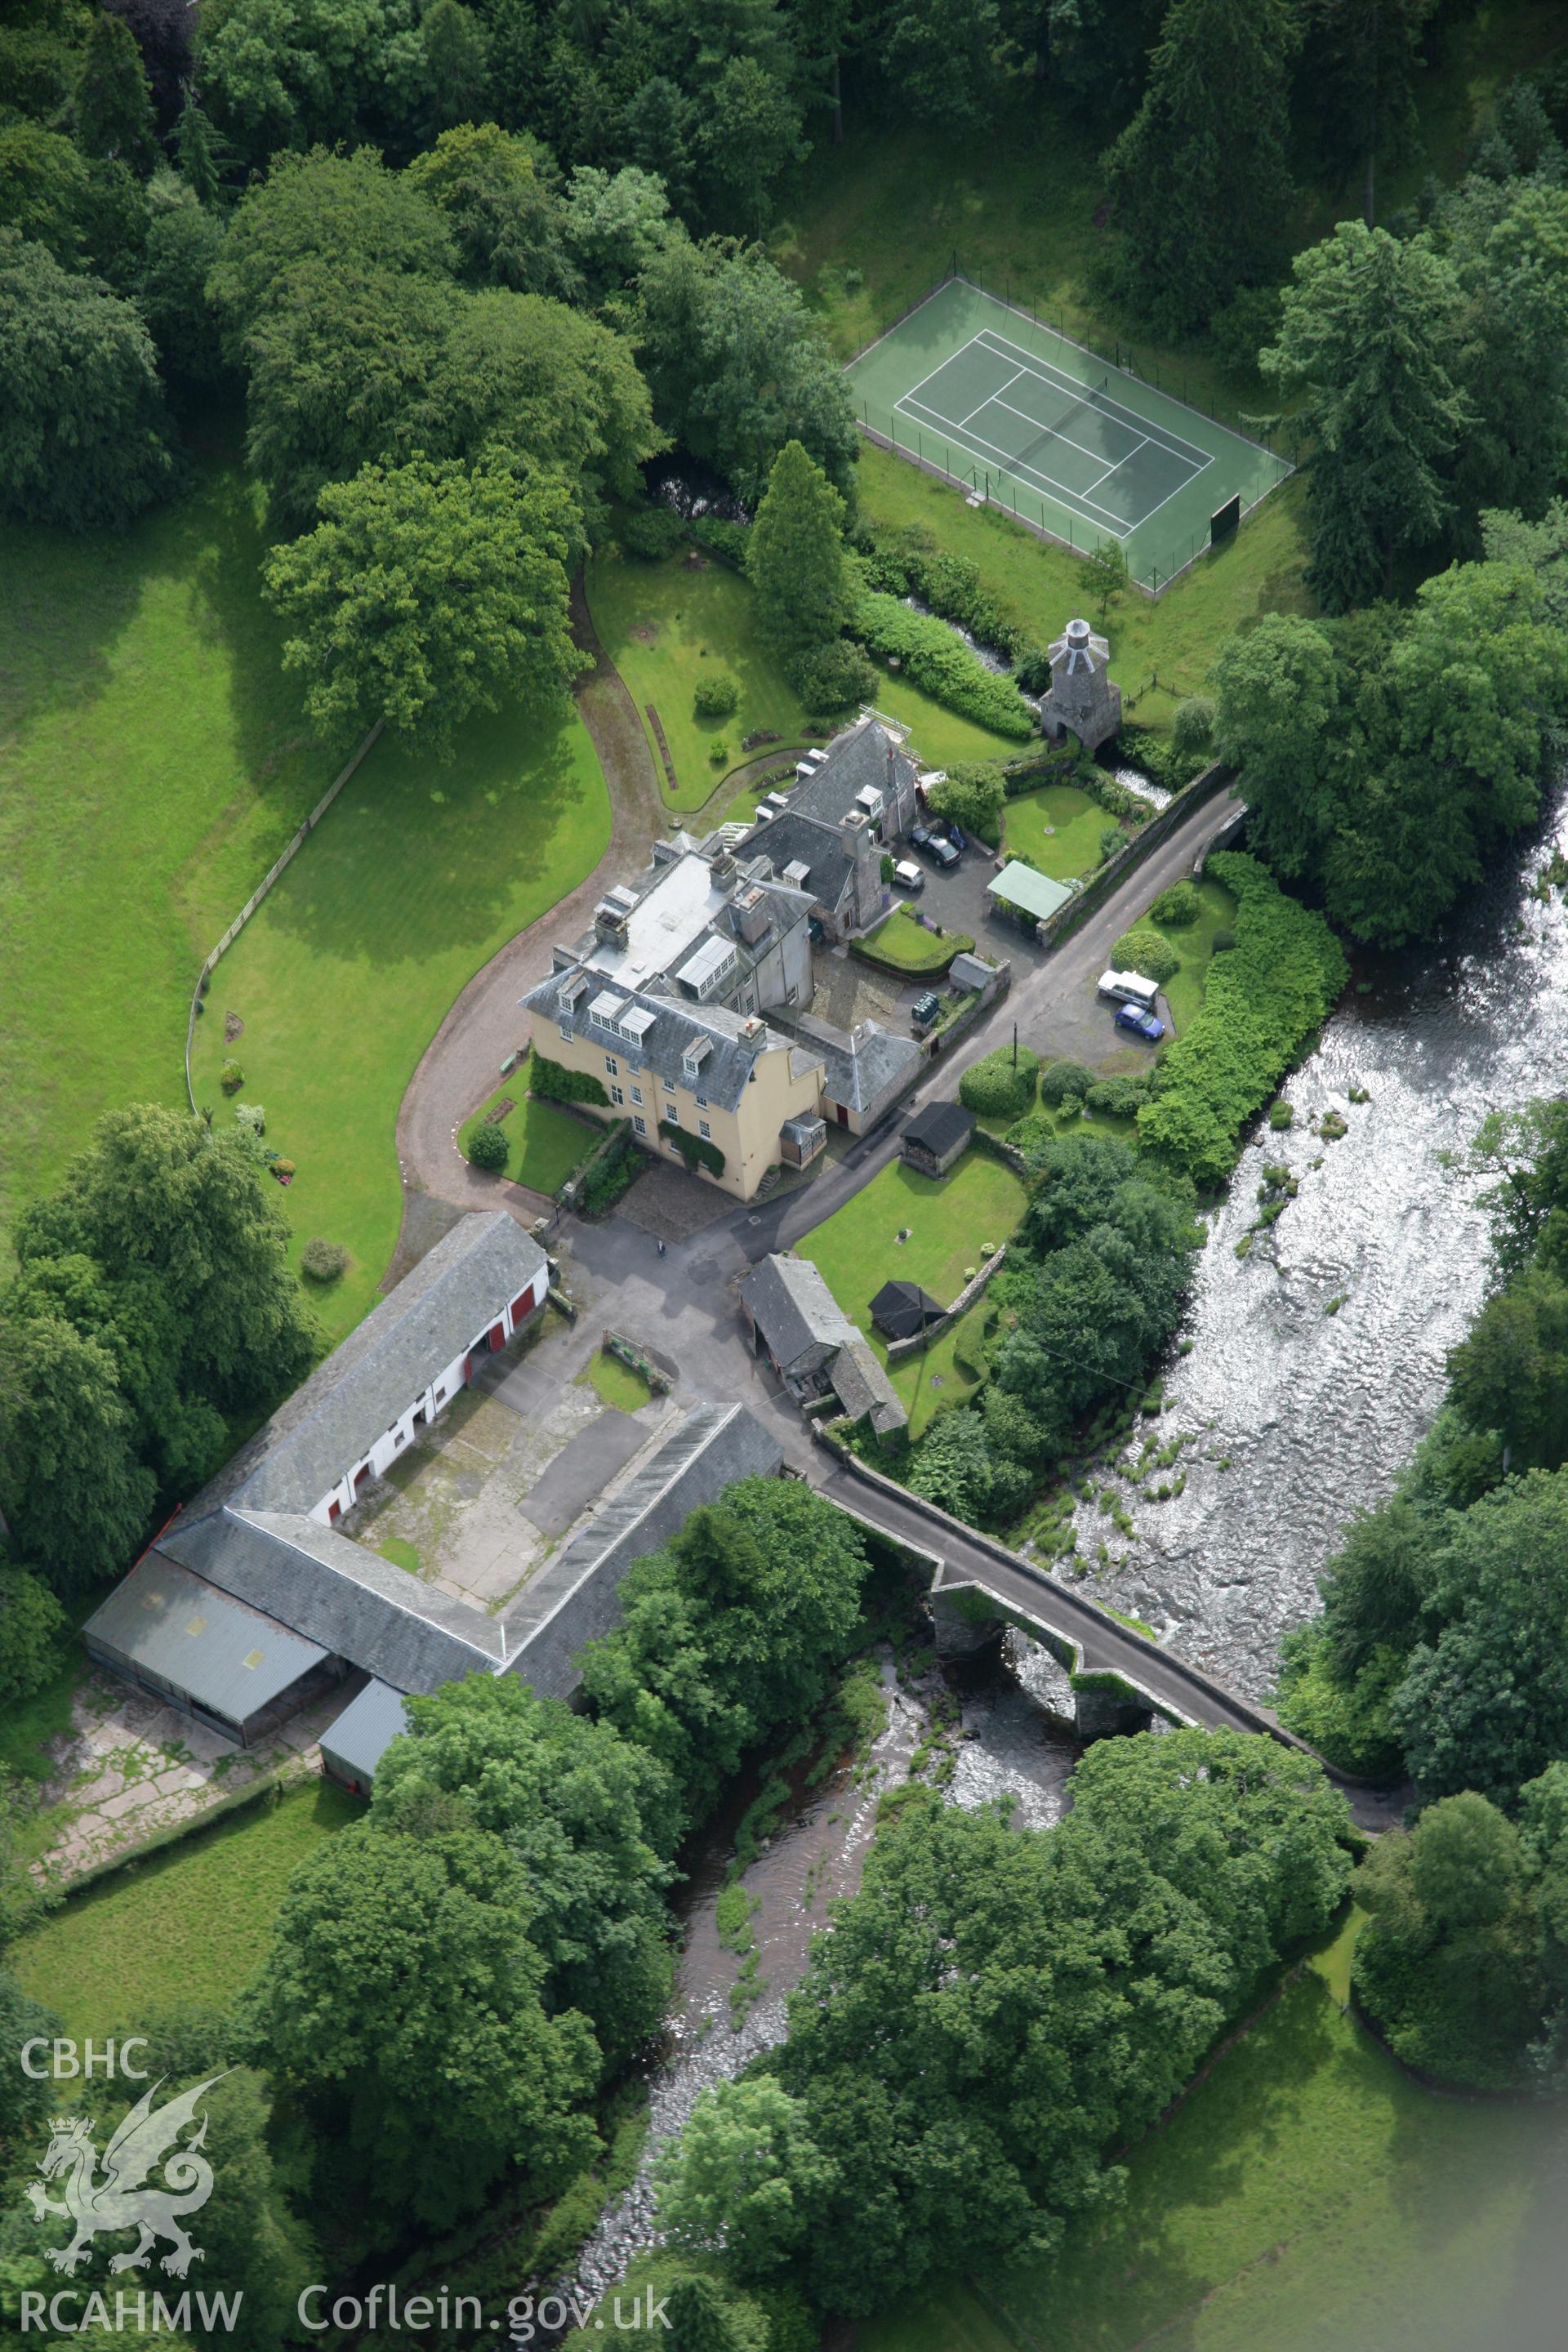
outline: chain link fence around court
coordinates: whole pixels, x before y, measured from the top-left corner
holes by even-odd
[[[1237,526],[1294,470],[1299,450],[1293,437],[1258,430],[1252,421],[1215,403],[1184,368],[1144,355],[1119,337],[1092,343],[1067,334],[1064,314],[1016,293],[1006,278],[1000,293],[964,270],[955,251],[947,268],[913,300],[888,317],[847,365],[856,420],[869,439],[948,483],[969,500],[1009,513],[1037,535],[1082,554],[1113,538],[1128,548],[1130,577],[1144,593],[1158,596],[1216,541],[1212,516],[1229,506]],[[1045,355],[1040,373],[1058,384],[1065,404],[1054,424],[1067,465],[1091,455],[1067,437],[1066,425],[1092,407],[1107,431],[1122,426],[1175,470],[1150,488],[1148,512],[1099,511],[1079,486],[1044,478],[1037,470],[1039,438],[1019,455],[984,440],[969,421],[931,415],[928,386],[963,350],[967,317],[949,332],[917,317],[954,282],[997,312],[998,330],[981,325],[977,336]],[[1162,505],[1175,504],[1167,533],[1152,528]],[[1095,488],[1127,460],[1118,458],[1090,486]]]

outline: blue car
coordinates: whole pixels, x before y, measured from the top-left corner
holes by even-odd
[[[1131,1033],[1151,1043],[1157,1042],[1164,1035],[1164,1024],[1155,1014],[1131,1004],[1123,1004],[1116,1013],[1114,1025],[1119,1029]]]

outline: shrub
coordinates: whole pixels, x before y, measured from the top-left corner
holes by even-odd
[[[1184,760],[1200,758],[1208,754],[1216,709],[1211,697],[1200,694],[1188,697],[1178,705],[1171,729],[1172,750]]]
[[[279,1156],[270,1162],[274,1174],[280,1178],[292,1178],[296,1171],[296,1163],[289,1158]]]
[[[1005,1117],[1016,1120],[1030,1109],[1035,1100],[1039,1057],[1033,1050],[1019,1045],[1015,1066],[1013,1046],[998,1048],[963,1072],[959,1083],[959,1099],[963,1106],[979,1116]]]
[[[1234,951],[1210,966],[1203,1007],[1184,1035],[1173,1041],[1161,1062],[1158,1093],[1138,1114],[1141,1140],[1202,1186],[1223,1183],[1233,1162],[1235,1139],[1241,1126],[1268,1098],[1345,985],[1347,965],[1324,918],[1284,895],[1266,868],[1247,855],[1231,852],[1211,856],[1210,871],[1239,901]]]
[[[1215,931],[1213,942],[1213,953],[1216,955],[1232,951],[1236,948],[1237,940],[1235,931],[1228,928],[1221,928]]]
[[[16,1702],[31,1696],[61,1672],[67,1661],[69,1622],[55,1594],[41,1579],[24,1568],[0,1563],[0,1700]]]
[[[236,1121],[239,1127],[257,1138],[263,1136],[267,1130],[264,1108],[260,1104],[240,1104],[236,1107]]]
[[[220,1085],[226,1095],[233,1096],[245,1082],[244,1071],[238,1061],[228,1057],[223,1064],[220,1075]]]
[[[721,674],[700,679],[694,692],[694,713],[699,718],[723,718],[731,716],[738,709],[741,699],[741,687],[731,676]]]
[[[485,1172],[498,1172],[504,1169],[509,1156],[508,1140],[500,1125],[486,1122],[478,1128],[470,1139],[468,1149],[468,1158],[472,1166]]]
[[[1041,1075],[1039,1082],[1040,1099],[1050,1108],[1058,1108],[1071,1096],[1084,1097],[1094,1082],[1093,1074],[1082,1065],[1070,1058],[1063,1058],[1051,1063]]]
[[[1281,1098],[1269,1107],[1268,1124],[1271,1130],[1277,1132],[1286,1131],[1293,1126],[1295,1114],[1292,1105]]]
[[[730,759],[730,747],[726,737],[721,736],[714,739],[710,746],[708,755],[710,764],[718,767],[725,765]]]
[[[593,1216],[605,1214],[650,1163],[648,1156],[632,1147],[616,1154],[608,1152],[593,1163],[579,1182],[576,1206],[581,1213]]]
[[[674,553],[685,536],[686,527],[681,519],[673,509],[660,506],[649,506],[632,512],[620,525],[618,536],[624,551],[637,560],[652,562],[667,559]]]
[[[942,549],[933,532],[919,524],[880,533],[865,532],[856,541],[866,557],[865,572],[868,587],[901,597],[913,593],[936,614],[966,629],[980,643],[1015,662],[1033,650],[1023,630],[1008,620],[983,582],[978,563]]]
[[[799,657],[791,665],[791,681],[807,709],[830,713],[871,700],[875,688],[875,675],[862,647],[847,639],[839,639]]]
[[[587,1104],[608,1108],[609,1098],[601,1082],[591,1074],[572,1069],[543,1056],[535,1050],[531,1053],[528,1072],[528,1090],[537,1100]]]
[[[689,525],[689,536],[703,549],[736,569],[743,569],[750,526],[742,522],[707,515],[695,518]]]
[[[347,1250],[320,1235],[308,1240],[302,1253],[300,1265],[302,1274],[311,1281],[324,1285],[338,1279],[347,1268],[349,1258]]]
[[[1180,958],[1159,933],[1147,925],[1135,926],[1117,940],[1111,952],[1118,969],[1134,971],[1163,985],[1180,969]]]
[[[1102,864],[1111,859],[1126,845],[1127,837],[1119,825],[1102,828],[1099,837],[1099,856]]]
[[[1053,681],[1048,649],[1035,644],[1029,644],[1021,650],[1016,662],[1015,676],[1017,684],[1024,692],[1034,697],[1043,697],[1050,691]]]
[[[1149,911],[1152,921],[1171,928],[1185,928],[1196,922],[1201,913],[1202,904],[1195,884],[1189,879],[1183,879],[1170,886],[1157,897]]]
[[[1035,719],[1013,679],[989,671],[942,620],[912,611],[895,595],[868,591],[857,602],[853,625],[873,651],[887,658],[897,657],[911,680],[946,707],[996,733],[1023,741],[1034,731]]]
[[[1149,1087],[1146,1080],[1133,1077],[1113,1077],[1097,1081],[1089,1087],[1086,1098],[1089,1111],[1100,1116],[1133,1118],[1143,1103],[1149,1099]]]

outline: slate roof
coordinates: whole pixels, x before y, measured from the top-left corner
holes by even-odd
[[[321,1737],[321,1754],[345,1776],[370,1783],[388,1744],[409,1727],[403,1696],[381,1681],[373,1678]]]
[[[231,1507],[196,1521],[180,1517],[160,1538],[152,1557],[172,1558],[232,1597],[271,1614],[303,1636],[403,1691],[429,1692],[476,1669],[495,1671],[502,1640],[492,1618],[447,1596],[358,1543],[303,1514],[258,1514]]]
[[[280,1407],[186,1509],[186,1520],[195,1520],[230,1500],[253,1510],[310,1510],[317,1505],[440,1373],[478,1336],[503,1304],[525,1288],[546,1262],[544,1253],[510,1215],[500,1210],[463,1217]]]
[[[879,790],[888,801],[901,788],[912,785],[918,772],[915,764],[874,718],[867,717],[834,739],[827,748],[827,759],[809,776],[801,779],[788,793],[789,814],[808,815],[837,826],[856,805],[858,793],[868,785]]]
[[[948,975],[951,985],[960,989],[981,988],[996,976],[1001,967],[972,952],[961,951],[952,961]]]
[[[329,1652],[274,1619],[220,1592],[173,1559],[152,1551],[142,1559],[100,1606],[84,1628],[85,1641],[167,1681],[210,1711],[241,1724],[265,1708],[326,1657]]]
[[[685,1001],[643,990],[628,995],[626,1000],[656,1016],[637,1044],[605,1031],[588,1019],[589,994],[584,993],[576,1005],[563,1012],[560,991],[574,974],[572,971],[555,971],[519,1001],[537,1018],[568,1025],[574,1034],[637,1069],[647,1068],[674,1087],[691,1083],[681,1075],[684,1048],[698,1036],[709,1038],[711,1049],[702,1065],[701,1090],[719,1108],[736,1109],[754,1063],[764,1051],[783,1049],[789,1041],[763,1024],[752,1037],[742,1035],[748,1019],[720,1005],[699,1009]],[[792,1055],[791,1076],[816,1066],[818,1057],[808,1057],[803,1070],[797,1071]]]
[[[849,1336],[834,1358],[828,1375],[846,1413],[856,1419],[868,1414],[875,1432],[881,1436],[908,1424],[908,1414],[873,1349],[862,1334],[851,1328]]]
[[[797,861],[807,867],[805,887],[813,900],[832,914],[836,912],[853,872],[854,856],[834,826],[791,809],[749,831],[736,854],[748,858],[766,854],[778,876]]]
[[[920,1045],[913,1039],[888,1030],[868,1020],[838,1047],[824,1048],[826,1065],[823,1091],[826,1098],[862,1112],[882,1100],[890,1089],[895,1089],[923,1058]]]
[[[842,1347],[853,1329],[820,1272],[810,1261],[775,1253],[759,1261],[740,1286],[740,1292],[776,1360],[786,1371],[815,1347]]]
[[[932,1100],[926,1103],[903,1129],[903,1141],[917,1143],[940,1160],[960,1141],[967,1142],[975,1126],[975,1116],[955,1101]]]
[[[892,1279],[884,1285],[869,1303],[873,1321],[892,1339],[910,1338],[923,1329],[928,1322],[941,1318],[945,1310],[919,1285]]]

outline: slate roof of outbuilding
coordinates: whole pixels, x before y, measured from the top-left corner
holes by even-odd
[[[922,1329],[927,1322],[940,1318],[945,1311],[920,1285],[893,1279],[885,1284],[869,1303],[873,1321],[891,1338],[910,1337]]]
[[[903,1140],[914,1142],[940,1159],[962,1140],[966,1143],[975,1126],[975,1116],[954,1100],[929,1100],[904,1127]]]
[[[879,1360],[864,1336],[851,1327],[849,1335],[833,1360],[828,1375],[846,1413],[857,1419],[868,1414],[874,1431],[881,1436],[908,1424],[908,1414]]]
[[[786,1370],[814,1348],[842,1346],[853,1328],[817,1267],[808,1260],[776,1253],[760,1260],[741,1284],[741,1294],[779,1364]]]
[[[368,1782],[373,1780],[387,1745],[409,1727],[403,1695],[374,1677],[358,1694],[322,1735],[320,1743],[323,1756],[347,1775]]]
[[[186,1509],[187,1523],[232,1501],[255,1510],[310,1510],[319,1504],[442,1370],[475,1339],[501,1305],[525,1289],[546,1262],[544,1253],[508,1213],[500,1210],[463,1217],[275,1412]]]

